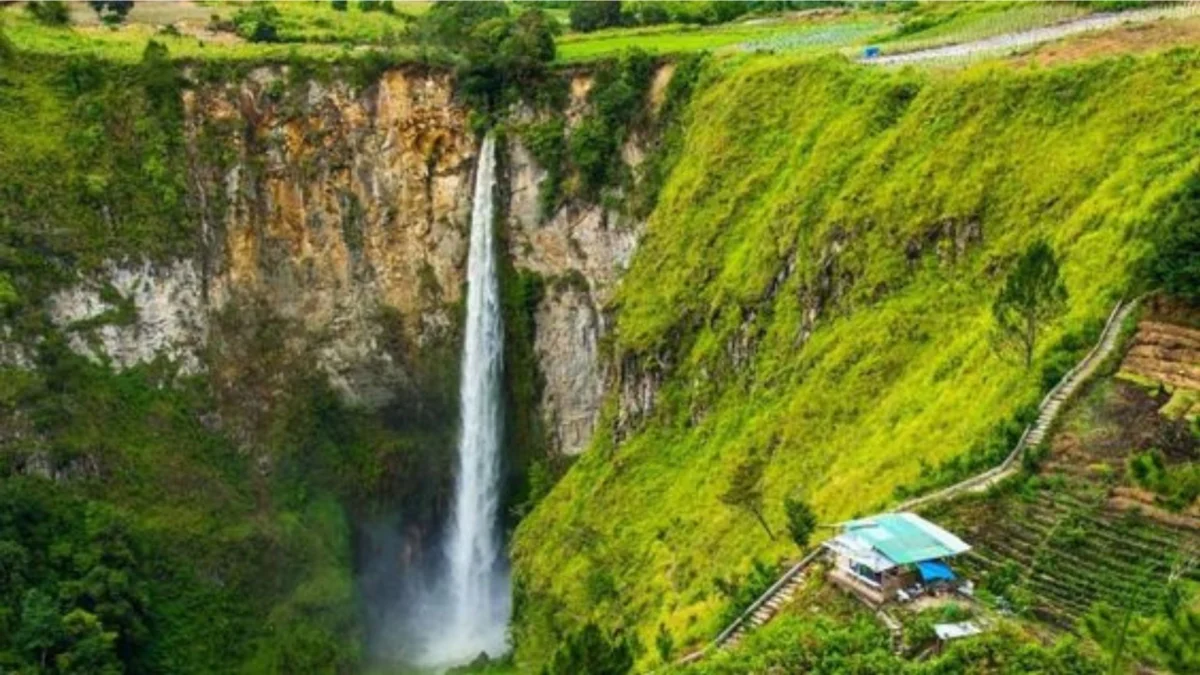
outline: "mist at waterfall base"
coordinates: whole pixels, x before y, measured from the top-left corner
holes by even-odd
[[[503,337],[497,264],[493,232],[495,172],[494,139],[489,135],[482,144],[476,174],[468,258],[467,311],[461,366],[459,430],[453,508],[439,543],[423,542],[419,531],[407,531],[398,523],[385,521],[362,528],[359,549],[369,549],[358,582],[368,611],[370,650],[375,658],[441,669],[472,661],[482,653],[494,658],[508,650],[507,627],[511,612],[510,578],[500,533],[500,506],[502,414],[501,393]]]

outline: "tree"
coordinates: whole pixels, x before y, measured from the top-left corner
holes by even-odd
[[[763,498],[762,481],[766,463],[759,455],[752,455],[736,467],[730,479],[728,488],[718,499],[727,506],[744,510],[756,518],[770,539],[775,538],[763,514]]]
[[[1155,245],[1156,251],[1150,262],[1150,273],[1153,282],[1169,293],[1196,302],[1200,302],[1200,173],[1191,177],[1184,188],[1164,210],[1165,215],[1159,225]]]
[[[331,4],[332,8],[336,11],[347,11],[348,7],[348,0],[331,0]]]
[[[123,22],[132,9],[134,4],[133,0],[89,0],[89,4],[103,23],[110,26],[114,26]]]
[[[1026,368],[1031,365],[1036,346],[1046,324],[1062,311],[1067,299],[1067,292],[1060,275],[1058,258],[1046,242],[1040,240],[1035,242],[1028,248],[1008,275],[1005,284],[993,305],[993,316],[998,327],[997,339],[1000,344],[1016,347],[1022,355]]]
[[[589,32],[621,24],[621,3],[616,0],[584,0],[572,4],[569,14],[569,23],[572,30],[580,32]]]
[[[64,630],[57,605],[50,596],[37,589],[31,589],[22,600],[20,624],[13,637],[14,645],[22,652],[28,655],[43,670],[47,668],[56,648],[64,638]]]
[[[118,675],[124,671],[114,651],[114,643],[117,636],[114,632],[106,631],[98,618],[85,610],[75,609],[63,617],[62,624],[69,638],[70,644],[64,651],[56,656],[55,661],[58,672],[65,674],[92,675]]]
[[[787,518],[787,524],[789,535],[800,549],[805,549],[817,525],[817,516],[809,504],[801,499],[790,496],[784,499],[784,507]]]
[[[46,0],[34,2],[27,2],[26,9],[40,24],[51,26],[65,26],[71,24],[70,11],[67,3],[61,0]]]
[[[667,9],[657,2],[642,2],[637,5],[634,10],[634,15],[639,24],[645,26],[664,24],[669,22],[671,18]]]
[[[634,656],[634,644],[620,633],[607,636],[593,623],[589,622],[581,629],[569,635],[565,642],[561,644],[552,657],[550,662],[542,671],[543,675],[577,675],[584,672],[590,675],[623,675],[632,669]]]
[[[554,37],[558,28],[557,23],[537,7],[527,8],[514,17],[503,2],[473,2],[465,3],[437,2],[421,19],[415,31],[419,41],[427,46],[454,49],[465,57],[456,72],[459,92],[475,110],[487,113],[497,110],[539,90],[539,85],[549,72],[549,63],[555,58]]]

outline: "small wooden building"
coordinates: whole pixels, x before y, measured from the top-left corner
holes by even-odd
[[[911,512],[882,514],[840,524],[841,532],[823,544],[833,555],[835,562],[831,577],[834,582],[857,595],[872,606],[878,606],[894,598],[906,588],[924,588],[931,585],[954,583],[955,577],[946,560],[970,549],[969,545],[942,528]]]

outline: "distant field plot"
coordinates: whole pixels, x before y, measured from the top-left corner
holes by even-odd
[[[629,48],[638,48],[654,53],[671,53],[728,48],[760,49],[787,49],[805,47],[839,48],[865,41],[870,36],[888,31],[888,23],[884,17],[858,15],[837,20],[822,20],[777,18],[713,26],[671,25],[634,29],[621,29],[585,34],[564,35],[558,42],[559,59],[568,62],[583,61],[611,56]]]
[[[1086,7],[1064,3],[1049,3],[994,7],[984,4],[949,6],[933,6],[933,10],[913,15],[902,23],[894,35],[884,40],[883,53],[899,53],[982,39],[1004,34],[1022,32],[1079,18],[1091,13]]]
[[[777,33],[768,37],[741,43],[736,46],[740,49],[747,51],[779,51],[828,48],[840,48],[866,42],[870,37],[879,35],[885,26],[877,22],[863,21],[857,22],[828,24],[809,27],[808,29]]]
[[[20,5],[0,8],[0,23],[18,49],[35,53],[92,55],[117,61],[132,62],[139,60],[148,41],[153,39],[167,46],[173,58],[216,60],[236,60],[283,57],[296,54],[306,57],[336,59],[354,45],[384,45],[394,49],[403,45],[408,25],[415,14],[425,10],[429,3],[397,3],[395,14],[379,11],[364,12],[352,2],[347,11],[334,11],[329,3],[294,2],[273,4],[279,11],[278,27],[279,41],[271,43],[252,43],[227,30],[212,30],[213,18],[227,22],[245,4],[180,2],[176,3],[137,3],[125,23],[114,28],[101,25],[88,5],[72,6],[72,25],[64,27],[43,26],[34,21]]]

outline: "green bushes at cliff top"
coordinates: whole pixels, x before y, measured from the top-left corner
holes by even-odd
[[[801,488],[825,523],[881,509],[897,487],[918,482],[922,471],[985,447],[1043,392],[1042,370],[1080,357],[1160,236],[1156,221],[1197,170],[1200,57],[1188,50],[1145,59],[1120,59],[1050,70],[991,67],[935,74],[851,66],[835,59],[811,62],[766,57],[731,63],[693,98],[680,161],[668,176],[634,262],[616,293],[613,358],[662,379],[651,416],[619,446],[613,443],[616,401],[611,401],[592,448],[520,527],[514,546],[520,612],[515,630],[519,662],[541,661],[576,617],[638,627],[647,645],[660,621],[686,646],[713,638],[725,606],[712,581],[748,567],[752,558],[788,558],[798,553],[781,538],[771,542],[750,517],[719,502],[733,468],[754,452],[765,457],[765,518],[780,529],[784,495]],[[990,304],[1009,266],[1033,238],[1045,238],[1061,257],[1071,306],[1048,332],[1031,369],[998,354],[991,343]]]

